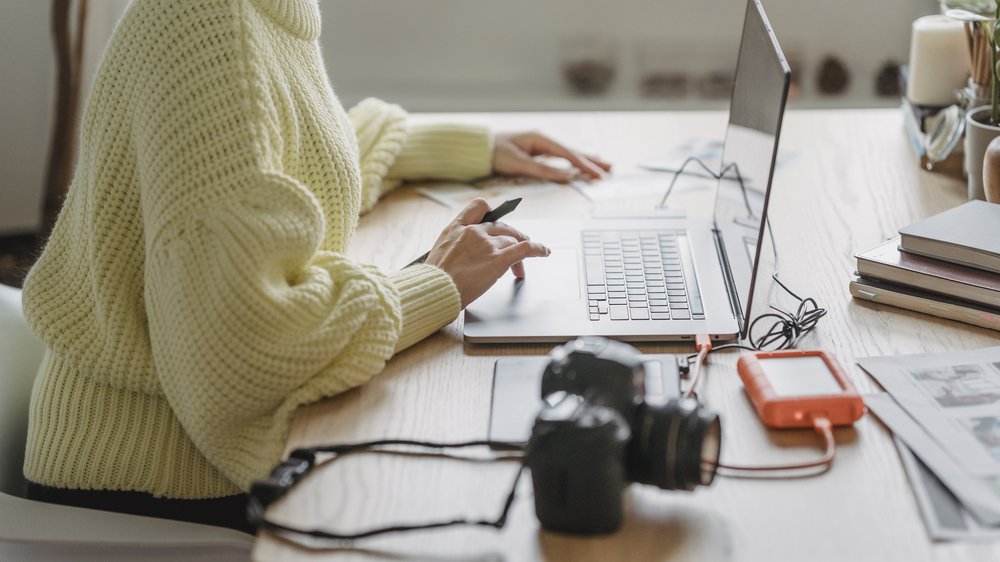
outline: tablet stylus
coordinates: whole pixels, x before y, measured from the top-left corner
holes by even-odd
[[[523,198],[519,198],[508,200],[503,203],[494,209],[486,213],[480,223],[481,224],[491,222],[495,222],[513,211],[518,206]],[[429,255],[429,251],[424,254],[406,266],[407,267],[420,263],[424,263]]]

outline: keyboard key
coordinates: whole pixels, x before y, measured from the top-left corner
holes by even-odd
[[[634,295],[641,295],[645,296],[647,294],[646,293],[645,289],[640,287],[641,288],[629,288],[627,292],[629,296]]]
[[[627,307],[627,302],[628,302],[626,298],[610,298],[608,302],[610,306],[621,305],[626,305]]]
[[[650,301],[650,311],[653,313],[669,313],[669,308],[665,306],[654,305]]]
[[[600,316],[597,314],[593,314],[593,313],[589,315],[589,319],[592,321],[596,321],[600,320]]]
[[[593,286],[588,286],[588,294],[594,295],[595,294],[605,294],[607,291],[604,286],[595,286],[591,285]]]
[[[652,320],[668,320],[671,318],[670,317],[669,313],[658,313],[652,312],[651,311],[650,316]]]
[[[630,308],[648,308],[648,306],[646,302],[630,302],[629,305]]]
[[[607,295],[603,294],[590,294],[589,296],[588,294],[588,299],[592,301],[603,301],[607,299]]]
[[[615,306],[611,306],[609,311],[611,320],[629,320],[629,306]]]
[[[649,313],[647,309],[643,308],[631,308],[630,311],[632,320],[649,320]]]
[[[703,314],[704,310],[702,304],[700,290],[696,274],[693,268],[693,259],[688,245],[687,236],[678,237],[679,246],[679,250],[681,254],[681,260],[684,265],[684,269],[685,283],[689,292],[689,296],[692,313],[699,314]]]
[[[655,299],[651,298],[649,302],[651,306],[656,306],[665,307],[669,306],[666,300],[659,299]]]
[[[628,296],[628,302],[645,302],[648,300],[645,294],[632,294]]]
[[[586,256],[585,259],[586,274],[588,285],[605,285],[605,279],[603,269],[603,264],[600,258],[592,256]]]
[[[589,309],[590,314],[592,315],[599,314],[599,312],[598,307],[594,306],[590,306]]]
[[[689,313],[686,309],[680,310],[682,309],[674,309],[670,311],[674,319],[690,319]]]
[[[604,314],[608,314],[609,308],[608,303],[604,302],[600,302],[598,305],[598,313],[603,315]]]

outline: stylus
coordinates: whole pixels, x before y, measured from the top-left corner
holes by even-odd
[[[519,198],[508,200],[485,214],[480,224],[491,222],[495,222],[499,220],[516,209],[523,198]],[[406,267],[425,262],[429,255],[429,251],[407,265]]]

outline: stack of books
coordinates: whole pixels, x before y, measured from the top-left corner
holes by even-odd
[[[1000,205],[977,201],[973,201],[900,229],[899,236],[857,255],[857,274],[850,284],[851,295],[857,298],[877,302],[993,329],[1000,330]]]

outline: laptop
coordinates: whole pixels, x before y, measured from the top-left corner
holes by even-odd
[[[553,250],[551,256],[526,261],[527,278],[519,280],[509,273],[465,310],[464,335],[466,341],[478,343],[527,342],[559,342],[582,336],[600,336],[629,341],[662,341],[691,339],[695,334],[706,334],[716,341],[745,337],[748,326],[754,282],[760,257],[769,195],[791,73],[759,0],[748,0],[721,163],[729,170],[716,185],[712,217],[553,220],[549,221],[515,220],[508,221]]]

